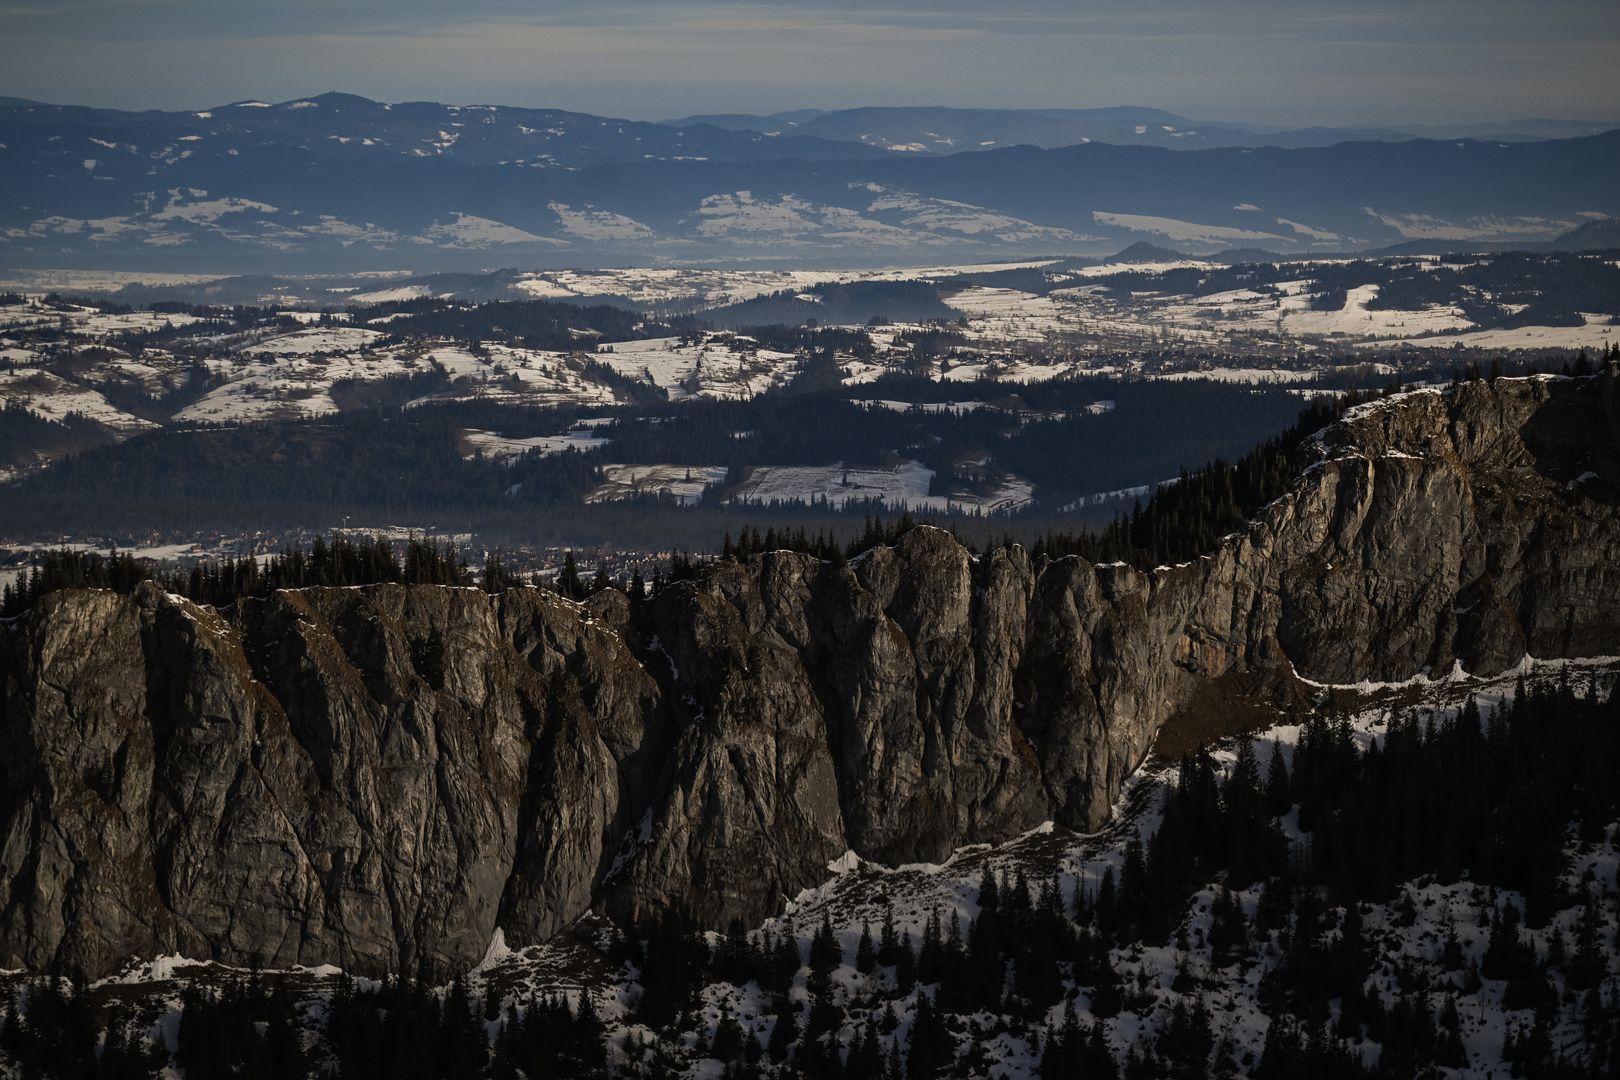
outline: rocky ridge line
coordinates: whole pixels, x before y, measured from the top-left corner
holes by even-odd
[[[975,557],[942,531],[923,527],[842,567],[783,551],[668,589],[636,612],[615,592],[578,605],[544,591],[385,586],[287,591],[215,612],[145,585],[131,596],[85,591],[54,594],[0,631],[0,870],[9,888],[0,920],[0,965],[38,969],[59,961],[104,974],[129,957],[170,953],[272,967],[334,963],[357,972],[410,969],[434,976],[468,969],[499,929],[517,946],[545,939],[592,908],[632,919],[679,907],[708,925],[760,921],[849,849],[878,862],[938,861],[960,844],[1003,841],[1047,820],[1078,829],[1096,828],[1164,723],[1235,680],[1264,693],[1294,681],[1401,680],[1425,670],[1505,671],[1523,658],[1620,654],[1620,419],[1614,369],[1592,379],[1533,378],[1419,391],[1361,406],[1316,439],[1317,460],[1285,495],[1207,557],[1149,572],[1074,558],[1034,561],[1018,546]]]

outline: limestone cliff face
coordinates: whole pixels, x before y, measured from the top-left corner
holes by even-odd
[[[1163,723],[1216,679],[1401,680],[1425,669],[1497,672],[1522,658],[1620,654],[1620,429],[1613,372],[1590,380],[1505,380],[1406,395],[1363,407],[1318,438],[1316,463],[1246,530],[1195,562],[1149,572],[1070,559],[1036,564],[1018,547],[974,557],[945,533],[923,528],[840,567],[781,552],[669,589],[638,613],[612,592],[580,606],[543,592],[387,586],[285,592],[217,613],[146,585],[132,595],[56,593],[0,631],[0,873],[8,887],[0,920],[0,965],[39,967],[61,960],[99,975],[131,956],[170,952],[272,966],[322,963],[445,974],[474,964],[499,926],[513,943],[541,940],[592,907],[635,919],[678,906],[705,923],[759,919],[849,849],[882,861],[938,860],[961,843],[1002,840],[1050,818],[1081,829],[1098,825]]]

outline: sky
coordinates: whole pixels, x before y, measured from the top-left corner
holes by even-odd
[[[0,94],[61,103],[136,108],[199,109],[247,98],[282,101],[336,89],[387,101],[422,100],[561,108],[640,119],[664,119],[696,113],[892,105],[1079,108],[1124,105],[1154,106],[1196,118],[1280,125],[1449,124],[1528,118],[1620,120],[1620,0],[794,0],[254,0],[0,0]]]

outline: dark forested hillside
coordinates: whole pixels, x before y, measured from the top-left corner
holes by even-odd
[[[618,306],[598,305],[589,306],[543,301],[498,301],[471,306],[451,305],[432,300],[396,302],[361,311],[361,319],[392,315],[388,331],[399,336],[440,337],[458,341],[511,343],[538,349],[571,350],[598,337],[612,342],[665,336],[692,331],[701,324],[689,317],[660,322]]]
[[[163,429],[111,447],[69,457],[48,471],[4,490],[0,497],[15,528],[106,528],[122,522],[150,526],[165,523],[309,521],[355,513],[425,519],[502,507],[543,507],[576,502],[595,483],[595,466],[579,454],[521,459],[506,465],[462,458],[458,424],[429,410],[387,413],[365,410],[335,418],[291,424]]]
[[[798,325],[808,320],[815,323],[862,325],[877,320],[899,322],[925,322],[930,320],[955,318],[956,313],[941,300],[937,288],[927,282],[907,281],[893,282],[871,281],[823,285],[801,292],[783,292],[705,311],[703,318],[717,327],[736,328],[766,324]]]
[[[0,409],[0,470],[13,468],[24,469],[34,466],[41,454],[52,455],[106,445],[113,441],[113,433],[93,420],[78,414],[70,414],[59,421],[46,419],[29,410],[21,401],[8,401]]]
[[[419,522],[470,522],[496,514],[520,527],[522,514],[543,515],[551,525],[597,511],[581,505],[605,462],[727,467],[735,472],[758,464],[877,467],[896,457],[916,460],[948,479],[962,460],[984,460],[1035,483],[1042,515],[1053,515],[1073,497],[1167,479],[1213,458],[1234,456],[1293,423],[1304,403],[1288,388],[1089,377],[1028,386],[979,381],[950,387],[1010,407],[963,412],[901,412],[871,407],[840,392],[787,390],[744,401],[694,401],[617,411],[598,433],[610,441],[599,449],[493,460],[466,454],[460,433],[473,428],[518,438],[565,432],[585,413],[578,408],[538,409],[485,400],[400,407],[433,388],[422,375],[391,390],[388,381],[336,387],[351,411],[304,421],[228,426],[176,425],[68,456],[51,469],[0,488],[0,508],[17,529],[73,530],[239,523],[320,525],[351,515]],[[871,392],[905,395],[915,387],[877,383]],[[708,530],[714,545],[729,523]],[[686,512],[694,515],[719,510],[712,504]]]

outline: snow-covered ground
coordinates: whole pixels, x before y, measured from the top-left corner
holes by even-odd
[[[1314,311],[1310,279],[1282,283],[1269,292],[1241,289],[1199,296],[1138,294],[1126,302],[1092,284],[1058,288],[1043,296],[1013,289],[972,287],[949,296],[947,302],[970,317],[969,336],[977,346],[1001,343],[1105,342],[1140,346],[1168,344],[1236,348],[1239,338],[1259,338],[1279,343],[1342,340],[1368,344],[1389,344],[1399,339],[1468,329],[1474,325],[1455,307],[1436,305],[1417,311],[1380,310],[1366,306],[1378,296],[1379,286],[1369,285],[1349,290],[1342,310]],[[1201,263],[1091,266],[1076,273],[1075,278],[1098,278],[1121,272],[1157,272]]]
[[[1003,478],[983,494],[929,495],[934,472],[916,461],[902,461],[889,468],[847,469],[840,465],[816,466],[765,465],[748,468],[744,479],[726,492],[724,500],[742,505],[825,502],[835,506],[868,500],[881,500],[889,509],[940,512],[1005,512],[1027,504],[1033,497],[1033,485],[1016,477]],[[729,470],[724,466],[690,466],[674,464],[607,464],[602,467],[604,481],[588,495],[587,502],[613,501],[641,495],[664,494],[684,505],[700,503],[708,486],[724,483]],[[521,440],[525,447],[546,445],[537,440]]]
[[[361,327],[345,326],[319,326],[262,341],[244,350],[247,355],[268,355],[282,357],[348,352],[365,348],[384,336],[381,332]]]
[[[859,281],[891,281],[939,278],[974,272],[1044,266],[1051,260],[1007,263],[892,267],[857,270],[745,270],[662,267],[532,271],[520,275],[514,286],[537,299],[611,298],[656,308],[701,308],[735,303],[783,291],[799,292],[823,284]]]
[[[733,499],[740,503],[805,502],[824,500],[839,506],[848,502],[877,498],[889,505],[922,508],[929,499],[928,490],[935,472],[916,462],[906,461],[887,469],[847,469],[840,466],[760,466],[733,492]]]
[[[306,331],[276,340],[285,344],[264,352],[262,342],[247,356],[218,356],[207,361],[210,371],[224,383],[174,415],[179,422],[248,423],[332,414],[340,408],[330,395],[335,383],[343,380],[366,382],[432,370],[430,363],[405,350],[381,351],[343,350],[339,342],[353,340],[369,343],[374,338],[346,338],[338,335],[371,334],[360,328],[334,327]],[[329,352],[316,344],[327,344],[340,351]]]
[[[927,414],[964,414],[991,407],[987,402],[973,400],[941,402],[911,402],[880,399],[857,399],[859,403],[886,411],[903,413],[912,412]]]
[[[1033,487],[1027,482],[1013,477],[1001,481],[988,494],[932,495],[928,493],[935,473],[916,461],[901,461],[890,468],[857,469],[840,466],[758,466],[751,470],[747,478],[732,491],[731,499],[737,503],[765,505],[775,502],[809,503],[822,500],[835,506],[879,498],[890,509],[940,512],[981,510],[987,513],[1011,510],[1031,502]]]
[[[466,429],[461,436],[468,456],[481,452],[486,458],[511,460],[531,451],[544,455],[559,453],[569,450],[588,451],[607,445],[611,441],[595,433],[601,426],[613,422],[612,418],[592,418],[581,421],[568,431],[561,434],[515,438],[477,429]]]
[[[128,434],[156,428],[157,424],[125,412],[113,406],[96,390],[69,381],[48,371],[26,367],[0,370],[0,401],[21,401],[35,414],[47,420],[60,421],[73,413],[105,425],[117,432]]]
[[[1045,296],[1012,289],[972,286],[946,297],[946,302],[969,317],[968,337],[976,346],[991,347],[1013,343],[1042,344],[1102,342],[1142,344],[1164,338],[1167,328],[1163,323],[1149,324],[1140,318],[1119,311],[1084,290],[1056,291]],[[1187,344],[1215,342],[1218,338],[1211,331],[1190,327],[1173,327],[1173,339]]]
[[[1567,327],[1529,326],[1512,329],[1487,329],[1422,339],[1404,338],[1383,343],[1387,345],[1408,345],[1428,348],[1525,349],[1578,349],[1601,350],[1620,340],[1620,328],[1610,315],[1583,314],[1584,325]]]
[[[522,274],[513,285],[536,299],[612,298],[655,307],[713,306],[738,302],[788,289],[799,289],[837,279],[837,274],[782,271],[733,271],[663,268],[630,268],[622,269],[538,271]]]
[[[345,301],[359,304],[369,304],[402,301],[424,298],[431,295],[427,287],[419,284],[411,284],[350,293],[346,295]]]
[[[1060,511],[1066,512],[1105,505],[1116,502],[1146,499],[1152,490],[1152,485],[1136,485],[1129,487],[1094,493],[1078,497],[1060,507]]]
[[[1285,384],[1308,383],[1316,380],[1317,372],[1283,368],[1262,368],[1241,366],[1225,367],[1212,366],[1168,373],[1158,377],[1170,381],[1182,381],[1194,379],[1245,384]]]
[[[727,472],[726,466],[691,466],[668,464],[607,464],[602,467],[603,483],[589,494],[586,501],[594,503],[620,500],[638,496],[662,496],[672,499],[679,505],[695,505],[701,502],[707,486],[724,482]]]
[[[1378,310],[1366,306],[1377,298],[1380,290],[1378,285],[1366,285],[1347,290],[1343,308],[1335,311],[1317,311],[1310,308],[1308,296],[1300,289],[1280,298],[1277,326],[1285,333],[1298,337],[1320,337],[1343,336],[1361,338],[1385,338],[1461,329],[1473,325],[1458,308],[1433,306],[1420,311]]]
[[[26,329],[59,328],[63,333],[95,338],[103,338],[121,334],[148,332],[165,328],[191,326],[204,320],[186,313],[144,311],[120,312],[103,312],[94,307],[62,302],[46,304],[40,296],[31,294],[25,304],[0,306],[0,329]]]
[[[451,387],[432,396],[440,400],[484,399],[532,405],[611,405],[621,402],[618,392],[595,377],[580,359],[565,353],[515,348],[489,343],[476,353],[457,346],[440,346],[429,349],[423,358],[450,377]]]
[[[692,398],[743,398],[755,396],[790,380],[799,362],[793,354],[757,348],[746,337],[727,340],[709,338],[694,344],[683,344],[680,338],[657,338],[599,346],[595,359],[631,378],[642,380],[667,391],[671,401]]]
[[[295,309],[278,311],[277,316],[281,318],[288,318],[305,325],[317,324],[328,321],[345,322],[349,321],[351,315],[347,312],[321,312]]]

